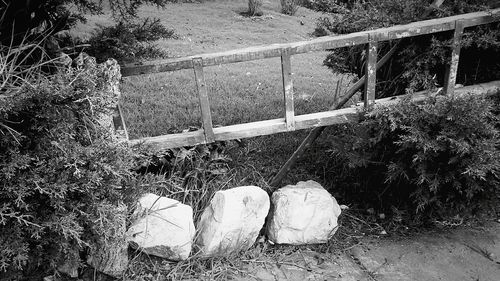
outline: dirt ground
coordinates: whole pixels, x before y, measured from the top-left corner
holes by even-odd
[[[408,238],[394,238],[378,239],[370,238],[362,239],[360,243],[339,253],[333,254],[323,254],[305,249],[297,251],[287,256],[249,261],[248,272],[242,277],[236,280],[246,281],[255,280],[295,280],[299,281],[312,280],[342,280],[349,281],[354,280],[385,281],[408,280],[444,280],[453,281],[457,280],[494,281],[500,280],[500,222],[489,222],[483,226],[471,228],[460,228],[429,232]]]

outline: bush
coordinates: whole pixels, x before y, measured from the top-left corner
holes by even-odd
[[[100,26],[98,30],[88,41],[84,42],[91,46],[84,50],[99,61],[97,62],[102,62],[110,58],[114,58],[121,63],[128,63],[142,59],[165,58],[167,53],[152,42],[161,39],[166,39],[175,37],[174,31],[163,26],[159,19],[151,19],[147,18],[140,22],[120,22],[113,26],[107,27]]]
[[[114,19],[120,21],[128,21],[137,17],[137,10],[141,5],[146,3],[155,5],[159,7],[164,7],[171,2],[179,2],[176,0],[132,0],[128,1],[116,0],[101,1],[61,0],[28,1],[6,0],[0,2],[0,13],[2,16],[0,22],[0,42],[5,45],[9,45],[12,42],[14,46],[18,46],[22,40],[25,34],[29,34],[35,42],[41,38],[55,34],[63,30],[68,30],[79,21],[85,21],[85,13],[96,14],[103,14],[103,5],[108,5],[111,9]]]
[[[476,202],[482,197],[490,197],[499,190],[500,161],[498,119],[492,112],[493,107],[491,101],[485,98],[472,95],[444,97],[429,98],[420,104],[406,99],[393,106],[382,107],[369,112],[360,125],[349,125],[331,152],[338,163],[343,176],[338,181],[342,182],[353,196],[365,198],[380,209],[389,210],[395,205],[398,209],[404,208],[417,215],[413,219],[419,220],[431,218],[436,219],[449,213],[454,215]]]
[[[248,15],[251,16],[262,16],[263,14],[262,8],[263,2],[262,0],[248,0]]]
[[[338,0],[304,0],[301,5],[312,10],[318,11],[326,13],[338,13],[345,10],[347,7],[347,9],[351,8],[355,1],[353,0],[342,0],[344,1]]]
[[[284,14],[294,16],[297,11],[302,0],[281,0],[281,12]]]
[[[37,278],[56,268],[65,260],[71,257],[72,251],[85,249],[93,243],[98,235],[108,233],[109,224],[102,210],[131,199],[127,196],[137,182],[130,171],[134,167],[133,154],[128,148],[114,141],[109,128],[103,125],[102,118],[109,113],[115,98],[109,96],[110,81],[116,73],[109,71],[107,65],[96,65],[93,59],[80,56],[73,67],[66,65],[50,76],[42,75],[38,65],[30,65],[31,75],[23,75],[25,83],[13,84],[4,78],[0,96],[0,214],[0,280],[10,279],[16,280],[36,272]],[[23,68],[19,66],[8,70],[15,71]]]
[[[444,83],[444,71],[450,56],[451,32],[446,32],[403,39],[392,59],[377,72],[377,98],[402,94],[407,90],[412,91],[418,91],[431,88]],[[339,14],[328,15],[318,20],[316,34],[321,35],[332,34],[344,34],[407,23],[432,18],[436,18],[478,11],[487,9],[488,0],[474,1],[446,1],[439,9],[435,9],[426,19],[422,16],[429,5],[428,0],[384,0],[382,1],[356,1],[352,6],[344,5],[344,9],[338,10]],[[500,78],[499,72],[500,66],[499,60],[491,60],[491,58],[500,56],[499,41],[500,43],[499,22],[488,25],[466,29],[462,46],[457,82],[463,84],[475,84]],[[351,47],[336,49],[325,59],[324,63],[335,71],[354,73],[361,77],[364,73],[364,46]],[[394,45],[394,42],[379,42],[379,53],[383,54]]]

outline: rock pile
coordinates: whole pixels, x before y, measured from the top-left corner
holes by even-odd
[[[139,200],[131,218],[132,223],[126,232],[123,242],[125,249],[129,245],[133,248],[148,254],[171,260],[188,260],[194,246],[196,254],[204,257],[225,255],[249,249],[254,243],[263,229],[270,242],[280,244],[291,244],[295,245],[325,243],[337,230],[337,220],[342,210],[335,200],[318,182],[308,181],[286,186],[275,191],[270,199],[266,191],[256,186],[243,186],[216,192],[201,216],[195,230],[192,208],[178,201],[150,193],[143,195]]]

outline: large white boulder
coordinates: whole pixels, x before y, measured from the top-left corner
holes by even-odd
[[[195,234],[195,227],[193,221],[193,212],[191,207],[180,202],[166,197],[162,197],[149,193],[140,198],[136,209],[132,217],[136,219],[127,231],[127,239],[129,243],[133,248],[138,249],[147,254],[156,256],[172,260],[184,260],[188,258],[191,251],[193,241]]]
[[[268,194],[263,190],[256,186],[243,186],[216,192],[208,207],[204,211],[197,226],[198,232],[196,243],[202,256],[212,256],[223,255],[247,249],[252,246],[263,226],[270,207],[270,202]]]
[[[272,211],[267,228],[267,232],[269,240],[275,243],[282,244],[291,244],[295,245],[308,244],[325,243],[335,232],[337,228],[337,219],[341,212],[341,209],[334,197],[317,182],[309,180],[305,182],[299,182],[295,185],[289,185],[279,189],[272,194]]]

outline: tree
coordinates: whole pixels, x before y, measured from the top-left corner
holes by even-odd
[[[85,21],[85,14],[99,14],[103,13],[104,5],[110,5],[112,14],[117,21],[125,21],[131,18],[137,17],[137,11],[141,4],[152,4],[163,8],[168,2],[177,2],[177,0],[87,0],[5,0],[0,2],[0,42],[4,45],[16,45],[25,40],[26,35],[29,39],[36,41],[49,36],[63,30],[67,30],[79,21]]]

